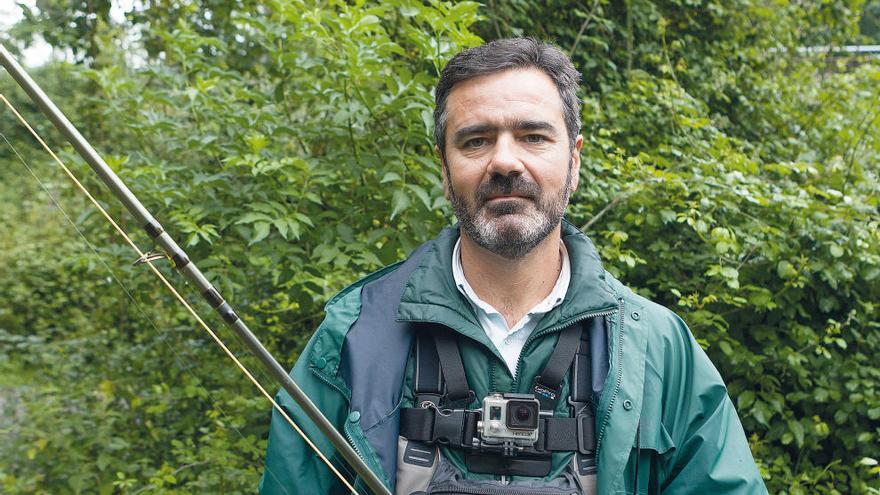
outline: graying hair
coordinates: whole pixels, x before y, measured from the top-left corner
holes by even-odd
[[[562,102],[563,115],[569,140],[569,146],[572,150],[581,126],[580,110],[581,102],[576,93],[582,76],[574,67],[568,56],[555,46],[529,38],[509,38],[497,40],[460,52],[450,60],[444,68],[435,91],[434,130],[434,140],[442,155],[445,156],[445,134],[448,115],[446,105],[449,94],[457,83],[477,77],[501,72],[512,69],[539,69],[549,76],[556,86]]]

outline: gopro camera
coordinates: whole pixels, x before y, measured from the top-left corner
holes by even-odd
[[[478,422],[477,427],[484,443],[511,443],[521,447],[532,446],[537,442],[539,433],[538,424],[540,413],[540,403],[532,394],[492,393],[483,399],[482,420]]]

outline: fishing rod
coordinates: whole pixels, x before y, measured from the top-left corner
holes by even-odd
[[[166,256],[172,260],[174,268],[188,279],[223,320],[245,343],[262,365],[303,410],[354,470],[372,492],[378,495],[392,495],[383,483],[293,380],[275,358],[265,347],[217,290],[207,279],[196,265],[89,143],[28,74],[5,47],[0,42],[0,62],[17,83],[72,146],[140,223],[150,238],[160,245]],[[239,366],[247,373],[246,369],[230,354]],[[150,262],[142,257],[139,261]]]

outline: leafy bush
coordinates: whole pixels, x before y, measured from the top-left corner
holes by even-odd
[[[445,59],[482,39],[524,34],[554,39],[584,72],[584,146],[581,188],[573,198],[568,217],[595,239],[608,268],[643,294],[680,312],[724,375],[771,493],[877,493],[880,477],[872,465],[880,432],[878,382],[880,255],[878,86],[880,66],[875,60],[804,54],[797,47],[857,40],[861,2],[840,0],[810,6],[737,1],[533,2],[450,3],[405,1],[324,4],[238,1],[234,2],[153,2],[114,24],[99,1],[92,13],[49,1],[11,32],[23,39],[52,25],[54,45],[74,48],[79,64],[49,63],[36,75],[109,162],[181,243],[283,363],[291,363],[321,317],[323,301],[353,279],[402,257],[453,219],[444,200],[430,138],[433,85]],[[7,493],[102,492],[252,492],[262,468],[268,406],[143,268],[131,266],[132,256],[6,112],[2,131],[55,195],[92,246],[71,228],[3,143],[0,154],[11,166],[0,169],[0,230],[0,284],[4,289],[0,315],[0,407],[5,411],[0,426],[14,441],[0,444],[0,487]],[[98,195],[143,248],[150,243],[113,199],[103,192]],[[0,86],[46,134],[49,127],[6,78]],[[103,188],[69,150],[63,154],[95,192]]]

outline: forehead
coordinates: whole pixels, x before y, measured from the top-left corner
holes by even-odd
[[[447,129],[453,131],[461,127],[479,124],[491,124],[502,125],[506,122],[529,120],[544,120],[563,128],[564,124],[562,102],[556,86],[549,76],[537,69],[512,69],[501,72],[477,77],[456,84],[450,93],[447,102]]]

